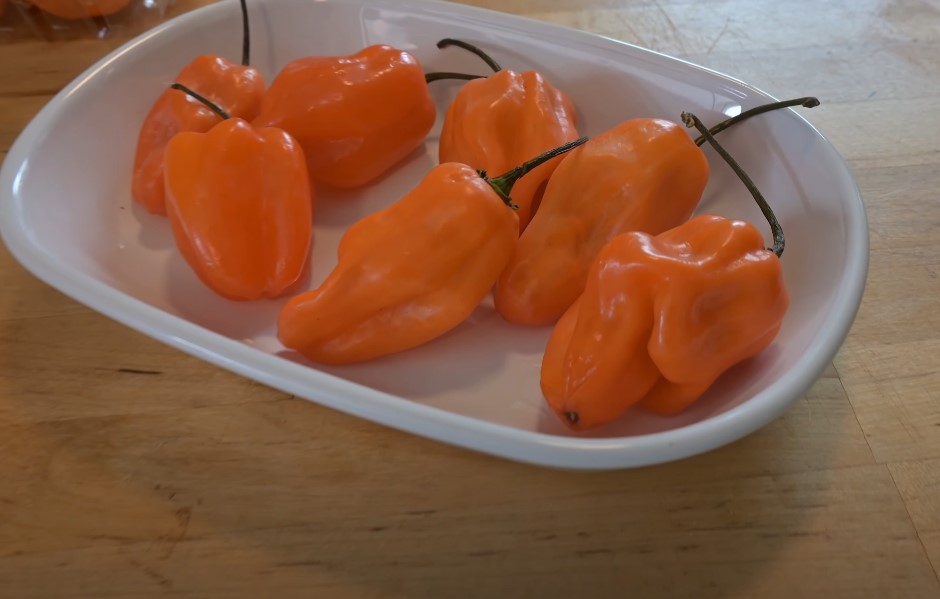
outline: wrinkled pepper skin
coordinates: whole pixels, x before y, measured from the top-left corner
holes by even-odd
[[[374,181],[420,146],[435,122],[436,108],[430,95],[421,65],[411,54],[385,45],[373,45],[347,57],[306,57],[291,62],[280,71],[265,94],[255,125],[281,128],[291,134],[301,145],[307,158],[311,180],[339,188],[356,188]]]
[[[31,4],[48,13],[67,20],[75,20],[112,15],[122,10],[128,5],[130,0],[29,0]],[[2,15],[2,6],[0,6],[0,15]]]
[[[446,112],[441,134],[439,149],[439,162],[459,162],[489,173],[502,173],[531,157],[578,138],[575,107],[569,98],[534,71],[516,72],[504,69],[487,77],[470,81],[462,86]],[[559,156],[535,169],[520,179],[512,190],[522,231],[527,226],[540,201],[546,184],[563,156]]]
[[[496,309],[507,321],[521,325],[543,326],[555,323],[583,290],[588,271],[600,249],[616,235],[630,231],[658,234],[687,221],[699,202],[709,177],[708,160],[681,125],[666,120],[645,118],[626,121],[594,138],[564,157],[549,181],[539,209],[521,237],[510,263],[500,277],[494,295]]]
[[[140,130],[136,150],[132,181],[132,197],[151,214],[166,215],[163,168],[166,145],[177,133],[186,132],[205,133],[220,122],[220,117],[202,103],[181,91],[167,88],[157,99],[147,116]],[[183,69],[175,81],[193,89],[226,111],[229,115],[249,121],[259,113],[265,85],[264,78],[257,69],[232,63],[223,57],[214,55],[200,55]]]
[[[178,134],[166,145],[165,176],[168,215],[180,253],[204,283],[220,295],[233,300],[252,300],[277,297],[295,289],[306,277],[312,241],[313,196],[302,151],[293,139],[284,132],[273,128],[255,129],[242,119],[231,118],[223,121],[206,133],[186,132]]]
[[[280,313],[278,335],[283,344],[315,362],[333,364],[361,362],[420,346],[456,327],[470,315],[491,288],[506,263],[518,236],[518,218],[490,186],[472,167],[449,162],[432,169],[416,188],[388,207],[353,224],[342,237],[338,250],[338,264],[319,288],[291,298]]]
[[[664,416],[681,412],[705,392],[721,374],[734,365],[763,351],[776,337],[789,305],[780,259],[766,248],[761,234],[752,224],[704,214],[657,236],[636,232],[621,234],[604,247],[592,265],[585,290],[556,325],[544,353],[541,374],[541,389],[549,405],[570,428],[582,431],[614,421],[635,405]]]

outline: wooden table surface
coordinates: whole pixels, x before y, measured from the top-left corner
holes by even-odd
[[[578,473],[525,466],[424,440],[297,400],[168,348],[74,302],[34,278],[0,248],[0,596],[364,597],[563,596],[606,597],[940,597],[940,226],[940,4],[935,0],[620,0],[473,0],[474,4],[593,31],[668,53],[736,76],[780,97],[816,94],[825,104],[805,114],[847,157],[865,198],[871,228],[871,265],[866,295],[850,335],[828,372],[783,417],[742,441],[699,457],[653,468],[605,473]],[[91,63],[125,40],[119,38],[51,43],[25,39],[0,46],[0,159],[40,106]],[[170,12],[178,14],[208,0],[179,0]]]

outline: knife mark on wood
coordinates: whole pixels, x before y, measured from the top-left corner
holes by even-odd
[[[575,552],[578,557],[586,557],[591,555],[610,554],[614,552],[612,550],[603,548],[596,549],[580,550]]]
[[[188,506],[178,509],[175,513],[178,524],[178,534],[168,539],[169,543],[169,547],[161,559],[166,560],[171,557],[177,544],[185,538],[191,518],[192,512],[192,508]]]
[[[147,375],[160,375],[164,373],[161,371],[130,368],[119,368],[115,371],[122,373],[134,374]]]
[[[173,586],[172,582],[155,569],[144,565],[134,559],[130,559],[128,563],[144,572],[149,577],[161,586],[165,588],[172,588]]]

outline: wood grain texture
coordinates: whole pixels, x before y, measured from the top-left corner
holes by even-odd
[[[473,0],[466,3],[589,30],[678,56],[738,77],[779,97],[817,94],[825,104],[804,114],[840,148],[858,178],[870,219],[872,254],[867,292],[848,340],[824,376],[784,416],[736,444],[678,463],[623,472],[575,473],[529,467],[464,451],[374,425],[285,395],[170,349],[77,304],[31,276],[0,247],[0,597],[471,597],[587,596],[594,597],[940,597],[940,252],[934,238],[940,227],[940,60],[940,6],[930,0],[699,0]],[[58,89],[123,40],[79,40],[52,44],[27,40],[0,46],[0,159],[29,120]],[[177,0],[174,15],[210,0]]]
[[[935,569],[940,570],[940,503],[937,499],[940,494],[940,459],[930,458],[889,464],[889,469],[911,515],[911,519]]]

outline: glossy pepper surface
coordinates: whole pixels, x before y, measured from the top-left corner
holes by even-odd
[[[491,289],[518,239],[518,218],[508,204],[513,181],[525,173],[524,167],[490,181],[468,165],[446,162],[433,168],[414,189],[390,206],[354,223],[340,240],[337,265],[318,288],[291,298],[282,310],[278,325],[278,335],[283,344],[315,362],[334,364],[359,362],[417,347],[449,331],[466,319]],[[536,159],[523,166],[537,166]]]
[[[789,302],[779,259],[764,248],[762,235],[752,224],[704,214],[657,236],[636,232],[621,234],[603,248],[592,267],[585,291],[557,323],[544,354],[541,385],[550,406],[574,429],[587,429],[612,421],[638,402],[663,415],[678,413],[697,398],[729,367],[762,351],[776,335]]]
[[[242,119],[230,118],[219,123],[207,133],[187,132],[178,134],[167,144],[165,160],[166,206],[176,241],[182,255],[203,282],[220,295],[231,299],[248,300],[277,297],[293,290],[306,277],[312,238],[313,198],[302,150],[287,133],[273,128],[256,129]]]
[[[541,374],[541,387],[548,404],[570,428],[584,430],[616,420],[635,404],[664,416],[681,412],[705,392],[726,369],[763,351],[776,337],[790,302],[779,257],[783,250],[783,236],[768,206],[765,211],[774,229],[774,251],[765,248],[762,234],[751,223],[704,214],[658,235],[631,231],[616,237],[603,247],[591,268],[584,291],[558,322],[545,349]]]
[[[143,123],[138,139],[132,183],[132,196],[150,212],[156,214],[166,214],[163,174],[164,156],[167,143],[177,134],[183,132],[206,132],[221,121],[219,116],[200,102],[180,90],[166,89],[157,100]],[[254,68],[232,63],[222,56],[203,55],[196,58],[181,71],[176,81],[197,91],[234,117],[249,120],[256,115],[260,107],[264,86],[263,76]]]
[[[667,120],[643,118],[629,120],[595,137],[563,158],[550,179],[538,211],[522,235],[512,258],[499,279],[494,296],[496,309],[509,322],[528,325],[548,325],[556,322],[583,290],[590,266],[600,249],[616,235],[629,231],[658,234],[687,220],[698,204],[709,177],[708,160],[681,125]]]
[[[656,234],[684,222],[697,207],[709,176],[708,164],[704,154],[696,147],[706,142],[704,135],[692,142],[676,123],[659,119],[631,119],[598,136],[564,158],[552,177],[538,212],[522,236],[514,256],[500,278],[495,294],[496,308],[506,320],[517,324],[548,325],[555,322],[583,289],[589,267],[600,248],[617,234],[634,231]],[[710,131],[716,134],[743,121],[770,111],[796,106],[810,108],[820,105],[815,97],[802,97],[753,107],[715,125]]]
[[[255,125],[278,127],[288,132],[301,144],[307,159],[311,180],[340,188],[352,188],[364,185],[378,178],[423,143],[436,118],[436,108],[430,95],[424,73],[418,61],[410,53],[385,45],[373,45],[347,57],[305,57],[291,62],[280,71],[265,94]]]
[[[468,82],[461,87],[446,112],[440,139],[439,158],[440,162],[459,162],[487,172],[496,173],[504,172],[533,156],[578,138],[575,107],[568,96],[553,86],[537,71],[518,72],[506,69],[500,69],[492,75]],[[513,190],[513,200],[517,207],[521,230],[525,229],[538,206],[548,180],[563,157],[559,156],[534,170],[518,181]],[[438,45],[446,45],[457,40],[442,40]]]

